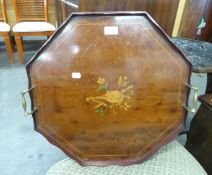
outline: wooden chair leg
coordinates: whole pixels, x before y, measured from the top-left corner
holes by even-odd
[[[6,49],[9,57],[10,63],[13,64],[14,62],[13,49],[12,40],[11,42],[11,37],[7,36],[9,37],[4,37]]]
[[[18,36],[15,36],[15,38],[17,49],[19,61],[20,64],[23,64],[23,50],[22,37]]]

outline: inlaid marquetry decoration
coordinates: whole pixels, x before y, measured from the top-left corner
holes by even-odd
[[[131,84],[130,83],[127,76],[120,76],[117,81],[117,87],[114,89],[110,88],[110,86],[106,80],[105,78],[101,78],[99,77],[97,81],[97,90],[99,93],[99,95],[97,96],[90,96],[86,98],[86,101],[90,103],[94,104],[94,108],[96,112],[102,115],[111,112],[115,114],[119,111],[126,111],[130,109],[132,107],[128,104],[133,94],[133,85]]]

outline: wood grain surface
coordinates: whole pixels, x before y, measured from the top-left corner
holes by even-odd
[[[73,12],[91,12],[112,11],[147,11],[159,24],[166,32],[170,36],[171,36],[174,25],[176,15],[178,6],[179,0],[156,0],[152,1],[148,0],[98,0],[66,0],[66,4],[62,1],[57,1],[57,10],[58,24],[62,24],[63,21]],[[74,4],[75,6],[71,5]],[[69,3],[71,2],[72,4]]]
[[[4,0],[0,0],[0,22],[6,22],[6,18],[5,9],[5,4]]]
[[[200,22],[201,18],[205,17],[204,16],[204,13],[207,1],[208,0],[200,0],[202,1],[196,0],[187,0],[186,3],[183,16],[182,19],[181,24],[178,35],[180,37],[182,37],[194,39],[197,37],[197,28]]]
[[[102,166],[112,164],[125,165],[143,161],[150,156],[163,145],[175,137],[183,127],[186,112],[183,105],[187,103],[188,90],[185,85],[189,80],[191,69],[191,65],[177,48],[170,41],[166,34],[151,19],[146,13],[141,12],[127,13],[88,13],[74,14],[66,21],[27,65],[27,69],[29,80],[29,87],[35,87],[31,93],[32,108],[36,107],[37,111],[33,114],[35,129],[46,137],[49,141],[62,149],[65,153],[84,165],[98,165]],[[118,34],[108,35],[104,34],[105,27],[118,27]],[[120,89],[119,82],[120,76],[129,78],[126,83]],[[106,111],[102,113],[98,111],[98,104]],[[129,95],[126,89],[130,86],[133,93]],[[77,78],[72,77],[74,72],[81,76]],[[130,106],[127,110],[122,107],[126,104]],[[105,81],[107,85],[98,89]],[[122,99],[120,94],[125,95]]]
[[[212,43],[212,0],[207,0],[207,1],[204,12],[204,18],[206,22],[206,27],[203,29],[201,38],[199,39],[202,40],[207,41],[211,43]]]

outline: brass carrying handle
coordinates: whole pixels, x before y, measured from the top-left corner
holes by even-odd
[[[193,104],[191,108],[186,106],[185,104],[184,107],[189,111],[194,113],[195,111],[196,113],[198,100],[199,88],[193,86],[188,84],[185,84],[186,86],[194,91]]]
[[[24,115],[27,116],[33,114],[37,109],[36,108],[31,111],[32,112],[27,112],[27,105],[25,97],[25,94],[30,92],[33,88],[34,87],[30,88],[30,89],[26,91],[22,91],[21,93],[22,99],[22,106],[24,111]]]

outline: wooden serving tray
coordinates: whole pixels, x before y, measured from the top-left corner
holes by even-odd
[[[189,83],[191,64],[147,13],[143,12],[119,12],[115,13],[73,13],[38,52],[27,65],[27,69],[35,130],[42,134],[53,144],[59,147],[69,156],[83,165],[96,165],[103,166],[113,164],[126,165],[143,161],[156,152],[160,147],[173,139],[183,129],[185,117],[187,113],[184,106],[187,102],[189,89],[184,85]]]

